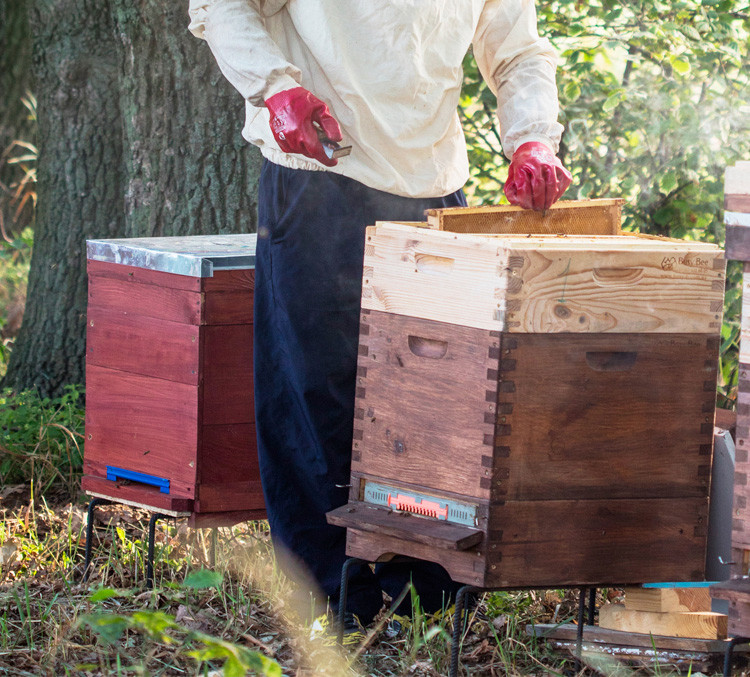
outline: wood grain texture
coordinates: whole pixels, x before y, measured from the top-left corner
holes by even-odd
[[[255,273],[254,269],[240,269],[236,270],[216,270],[212,277],[201,278],[201,290],[205,292],[221,292],[228,291],[232,292],[247,291],[253,291],[255,287]]]
[[[618,234],[620,231],[622,199],[601,199],[599,200],[565,201],[558,202],[545,212],[538,212],[509,205],[488,206],[475,208],[459,208],[431,209],[426,211],[427,222],[434,228],[447,231],[466,233],[532,233],[590,235]]]
[[[116,502],[121,502],[158,510],[167,510],[177,512],[190,512],[193,508],[193,499],[160,493],[159,488],[109,481],[99,476],[84,474],[81,483],[81,490],[109,498]]]
[[[207,484],[200,483],[197,492],[198,496],[195,505],[196,513],[240,511],[247,510],[262,511],[265,507],[264,499],[260,480],[254,481],[244,481],[224,482],[212,484]]]
[[[86,355],[88,364],[100,366],[186,384],[198,385],[200,369],[199,360],[199,326],[164,320],[145,315],[126,314],[118,310],[110,310],[99,307],[89,307],[87,319],[87,334]],[[139,288],[145,285],[132,285]]]
[[[728,632],[730,636],[745,637],[750,636],[750,579],[740,578],[720,583],[710,587],[711,595],[715,598],[728,600],[729,605],[728,612]]]
[[[230,424],[228,425],[202,425],[200,429],[199,481],[203,484],[214,484],[219,485],[236,481],[260,481],[260,475],[257,455],[256,432],[255,424]]]
[[[541,500],[546,499],[707,497],[709,489],[715,391],[719,343],[716,338],[698,335],[626,334],[610,335],[502,334],[502,358],[514,371],[503,372],[498,388],[497,411],[504,435],[495,440],[494,497],[504,500]]]
[[[369,532],[355,528],[347,528],[347,554],[371,561],[385,561],[399,554],[441,563],[456,581],[487,587],[513,589],[527,587],[588,586],[604,587],[639,582],[702,580],[705,561],[705,539],[706,501],[701,499],[582,500],[580,501],[515,501],[491,508],[488,534],[485,541],[471,551],[450,551],[382,533]]]
[[[352,473],[364,473],[424,487],[492,500],[526,500],[604,498],[707,497],[709,487],[715,387],[719,344],[716,338],[698,335],[598,334],[498,335],[482,330],[373,311],[363,313],[355,411]]]
[[[248,324],[237,325],[211,325],[203,327],[201,348],[203,381],[202,396],[202,423],[207,424],[241,424],[254,422],[253,365],[253,326]]]
[[[420,517],[406,512],[401,512],[360,502],[351,502],[326,514],[328,523],[342,527],[350,527],[358,530],[391,536],[437,548],[460,551],[467,550],[479,544],[483,540],[484,533],[477,529],[441,520]]]
[[[362,307],[492,330],[518,332],[612,332],[711,333],[720,327],[723,304],[724,257],[716,245],[635,237],[480,236],[450,233],[383,222],[367,230]]]
[[[198,291],[187,290],[150,284],[134,283],[128,276],[126,280],[119,276],[110,277],[100,274],[90,274],[88,288],[88,314],[98,310],[107,310],[113,312],[119,312],[126,316],[145,316],[192,325],[201,323],[202,297]]]
[[[498,385],[488,380],[488,370],[498,371],[500,337],[491,337],[487,331],[375,311],[362,314],[355,411],[352,471],[383,477],[398,477],[399,481],[471,496],[489,498],[489,485],[480,487],[481,479],[490,477],[491,469],[483,464],[483,457],[493,453],[485,441],[493,439],[495,428],[495,403],[487,400],[487,392]]]
[[[204,312],[202,322],[209,325],[226,324],[253,324],[253,296],[251,290],[242,291],[212,291],[205,294]]]
[[[635,633],[613,630],[590,625],[585,625],[583,631],[584,641],[599,644],[606,644],[623,647],[639,647],[650,649],[655,646],[657,649],[679,651],[697,651],[711,653],[724,654],[727,644],[725,640],[710,639],[684,638],[664,635]],[[574,623],[566,624],[537,624],[527,627],[527,633],[537,637],[543,637],[576,640],[578,628]]]
[[[177,289],[200,292],[202,285],[201,278],[156,271],[127,265],[104,262],[87,259],[87,270],[89,277],[98,276],[121,280],[129,284],[149,284],[165,288]]]
[[[197,423],[198,417],[198,387],[120,371],[94,365],[87,365],[87,389],[85,461],[117,466],[182,482],[194,487],[196,476],[196,453],[198,441]]]
[[[200,430],[200,450],[198,454],[198,485],[196,507],[196,512],[209,512],[255,510],[264,510],[264,504],[257,454],[255,424],[232,424],[230,425],[201,425]]]
[[[627,499],[563,501],[510,501],[502,505],[491,506],[490,519],[487,586],[507,587],[606,586],[650,582],[703,580],[706,540],[707,500],[698,498],[672,499]]]
[[[708,586],[690,588],[677,587],[669,588],[652,588],[634,587],[626,588],[624,592],[624,605],[628,610],[655,612],[661,613],[670,612],[688,612],[711,611],[711,597]]]
[[[725,639],[727,635],[727,615],[708,611],[692,612],[672,612],[662,613],[627,609],[624,605],[616,604],[606,604],[599,609],[599,626],[606,629],[647,634],[651,633],[670,636],[689,638],[716,639]]]
[[[200,528],[229,527],[242,522],[265,520],[266,516],[265,509],[261,510],[255,510],[202,513],[192,512],[188,519],[188,525],[192,528]]]
[[[458,551],[432,547],[413,541],[409,541],[384,534],[367,532],[349,528],[347,532],[346,555],[356,557],[372,562],[387,561],[400,555],[436,562],[446,569],[454,581],[474,585],[483,586],[486,580],[485,573],[486,560],[480,544],[476,550]]]

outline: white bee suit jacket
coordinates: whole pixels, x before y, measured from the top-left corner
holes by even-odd
[[[556,56],[549,41],[538,37],[534,2],[525,0],[190,0],[190,32],[207,41],[222,71],[246,101],[246,120],[242,135],[274,163],[293,168],[334,171],[375,189],[407,197],[439,197],[463,187],[469,174],[465,143],[457,111],[462,79],[461,62],[471,44],[481,72],[498,99],[498,113],[504,151],[508,158],[521,143],[538,140],[557,150],[562,130],[557,121]],[[353,152],[331,169],[300,155],[283,153],[273,139],[264,100],[278,92],[301,85],[327,104],[341,127],[345,144],[353,145]]]

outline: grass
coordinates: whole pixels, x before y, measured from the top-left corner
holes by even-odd
[[[49,506],[43,499],[32,500],[28,487],[19,488],[0,499],[0,675],[238,675],[251,674],[313,676],[404,675],[438,676],[447,674],[450,657],[451,618],[436,620],[417,613],[410,630],[394,639],[381,632],[387,619],[385,614],[361,648],[345,654],[309,639],[295,588],[276,568],[265,522],[249,523],[218,530],[216,567],[210,568],[211,532],[190,530],[183,521],[169,519],[159,522],[156,540],[154,590],[146,590],[143,582],[148,514],[117,504],[97,507],[90,581],[81,581],[86,514],[82,503]],[[526,624],[571,620],[577,613],[576,591],[491,592],[482,598],[464,635],[461,658],[463,675],[574,675],[572,659],[527,635]],[[629,676],[673,674],[668,667],[640,671],[600,657],[600,674]]]

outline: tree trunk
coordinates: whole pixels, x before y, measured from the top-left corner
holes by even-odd
[[[248,232],[256,230],[256,189],[260,155],[239,138],[243,100],[222,78],[206,45],[187,33],[187,15],[184,3],[165,3],[155,0],[33,0],[34,62],[38,96],[40,155],[38,171],[39,207],[25,318],[3,384],[17,390],[34,387],[46,395],[58,394],[66,383],[84,383],[86,291],[85,239],[97,238]]]
[[[27,14],[28,0],[0,0],[0,156],[6,153],[14,141],[19,140],[34,144],[36,127],[23,100],[30,90],[31,60],[31,40]],[[13,205],[3,215],[3,227],[9,233],[13,231],[18,232],[31,223],[34,209],[29,204],[15,219],[15,210]],[[0,183],[12,191],[12,184],[20,178],[19,169],[0,160]],[[11,156],[18,156],[23,149],[13,149]]]

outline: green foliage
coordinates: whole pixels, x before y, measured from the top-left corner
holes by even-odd
[[[281,667],[276,661],[241,645],[195,630],[188,629],[177,622],[174,616],[160,611],[140,610],[128,615],[111,613],[99,608],[96,612],[80,616],[79,623],[91,629],[106,645],[117,645],[129,631],[142,634],[152,642],[166,646],[195,660],[200,667],[210,666],[213,661],[223,663],[222,672],[226,677],[244,677],[247,673],[275,677],[281,677]],[[131,594],[126,591],[119,591],[105,588],[95,591],[88,600],[94,604]],[[215,587],[215,577],[210,585],[195,572],[192,576],[201,583],[201,587]],[[195,581],[189,587],[196,588]]]
[[[62,396],[54,399],[42,398],[32,390],[15,394],[9,390],[0,393],[0,484],[6,485],[32,481],[37,496],[42,496],[53,487],[66,489],[71,496],[76,494],[82,468],[84,415],[82,405],[83,389],[79,386],[67,385]]]
[[[31,228],[26,228],[16,238],[0,239],[0,378],[5,374],[12,346],[14,335],[22,317],[25,301],[28,275],[33,243],[33,232]]]
[[[188,574],[183,583],[183,587],[190,588],[198,590],[212,588],[221,588],[223,577],[222,572],[204,569],[199,569]]]
[[[623,214],[625,229],[679,238],[724,243],[723,209],[723,174],[726,166],[750,157],[750,8],[747,3],[728,0],[637,1],[624,3],[613,0],[550,0],[537,3],[540,32],[549,38],[559,53],[558,84],[564,133],[559,155],[574,177],[566,198],[622,197],[625,201]],[[501,203],[502,187],[507,174],[507,163],[502,156],[493,95],[482,81],[472,56],[467,54],[460,112],[463,118],[472,169],[467,191],[473,203]],[[719,395],[721,405],[732,402],[736,388],[740,271],[733,266],[728,277]]]

